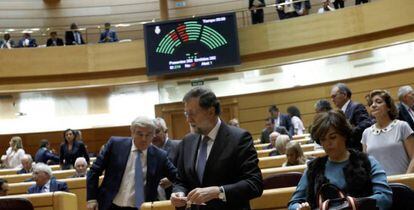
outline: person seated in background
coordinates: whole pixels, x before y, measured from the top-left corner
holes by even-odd
[[[65,34],[65,41],[66,45],[81,45],[85,44],[81,33],[78,29],[78,27],[76,23],[72,23],[70,26],[70,31],[66,31]]]
[[[22,39],[19,40],[18,45],[19,48],[27,47],[29,48],[33,47],[37,47],[36,39],[32,38],[31,39],[31,34],[29,33],[24,33]]]
[[[295,106],[289,106],[287,109],[288,114],[291,119],[291,122],[294,129],[294,135],[300,135],[304,133],[305,132],[305,128],[303,123],[301,119],[301,117],[300,110]]]
[[[50,145],[48,140],[46,139],[42,139],[40,142],[40,147],[36,153],[35,158],[35,162],[37,163],[41,162],[49,165],[58,164],[59,162],[59,156],[53,153],[54,152],[50,149]]]
[[[304,155],[303,151],[299,143],[291,141],[286,144],[286,153],[287,161],[281,166],[285,167],[288,166],[301,165],[306,163],[306,159]]]
[[[287,135],[282,135],[284,134],[280,135],[279,135],[276,140],[275,145],[277,151],[279,155],[284,155],[286,152],[286,146],[289,141],[290,141],[290,137]]]
[[[398,97],[400,102],[397,107],[399,112],[398,111],[399,115],[397,119],[405,121],[410,125],[411,129],[413,129],[414,131],[414,91],[412,87],[408,85],[399,88],[398,93]]]
[[[33,160],[30,154],[25,154],[21,159],[21,161],[22,169],[18,171],[17,170],[17,174],[21,174],[32,173],[33,169],[32,164],[33,164]]]
[[[15,41],[11,39],[11,35],[7,33],[5,34],[4,34],[3,38],[5,39],[1,40],[0,41],[0,48],[3,49],[10,49],[15,47]]]
[[[384,90],[373,90],[366,97],[369,107],[371,115],[375,118],[376,123],[363,131],[362,139],[363,151],[377,159],[384,169],[387,175],[392,175],[410,173],[414,173],[414,133],[407,122],[396,119],[399,114],[392,98],[388,92]]]
[[[119,41],[116,33],[114,30],[111,30],[111,24],[107,22],[107,23],[104,24],[104,28],[105,30],[100,34],[100,38],[99,43],[116,42],[118,42]]]
[[[57,37],[57,32],[55,31],[51,32],[50,33],[50,37],[47,41],[47,47],[58,46],[63,46],[64,44],[63,39]]]
[[[249,9],[251,13],[252,24],[254,24],[263,23],[264,19],[264,14],[263,7],[267,6],[266,5],[264,0],[249,0]]]
[[[261,143],[269,143],[269,136],[274,130],[274,122],[272,118],[270,117],[268,117],[265,121],[265,128],[262,130],[260,140]]]
[[[36,163],[33,170],[33,179],[36,183],[30,187],[29,186],[28,192],[29,194],[36,193],[54,192],[57,191],[66,191],[67,193],[68,189],[67,184],[64,182],[58,181],[53,177],[52,176],[52,172],[51,167],[43,163]]]
[[[20,166],[21,166],[21,160],[25,154],[25,151],[23,150],[23,146],[21,137],[17,136],[13,136],[15,137],[12,137],[9,143],[10,147],[6,150],[6,155],[3,155],[1,158],[2,162],[5,166],[7,168],[16,168]]]
[[[344,8],[345,4],[344,5],[344,0],[334,0],[333,3],[333,4],[336,10],[337,9]]]
[[[331,0],[323,0],[323,6],[320,8],[319,8],[317,13],[319,14],[331,11],[335,11],[335,8],[331,6]]]
[[[322,145],[326,153],[326,156],[316,158],[308,163],[308,167],[303,174],[291,199],[288,205],[288,210],[302,210],[319,209],[317,195],[322,186],[329,183],[336,186],[349,196],[357,198],[362,197],[368,197],[376,200],[376,206],[381,210],[389,210],[392,204],[392,191],[388,184],[386,175],[380,164],[372,157],[364,153],[351,149],[347,149],[352,137],[352,129],[345,116],[342,111],[330,111],[318,114],[315,118],[311,133],[312,137],[317,143]]]
[[[270,145],[265,149],[275,149],[269,153],[269,156],[273,156],[280,155],[276,149],[276,140],[281,134],[275,131],[273,132],[269,135],[270,143]]]
[[[9,187],[7,180],[0,178],[0,196],[6,196],[8,195]]]
[[[306,1],[298,2],[294,3],[295,12],[297,13],[297,16],[304,16],[309,14],[309,10],[311,9],[311,4],[309,0],[304,0]]]
[[[74,175],[73,175],[68,178],[72,178],[85,177],[87,172],[88,166],[88,165],[85,158],[83,157],[78,157],[75,162],[75,164],[74,166],[76,171]]]
[[[317,113],[326,112],[332,110],[332,109],[331,105],[329,101],[325,99],[321,99],[317,101],[314,106],[315,108],[315,112]]]
[[[231,119],[228,123],[228,125],[235,126],[235,127],[239,127],[240,128],[239,120],[236,118]]]
[[[290,117],[286,114],[281,113],[276,105],[271,105],[268,110],[269,114],[273,121],[274,125],[274,130],[278,127],[285,127],[288,132],[289,132],[288,136],[293,136],[294,130],[291,121]]]

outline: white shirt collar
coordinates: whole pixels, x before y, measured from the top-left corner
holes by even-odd
[[[345,113],[348,105],[349,104],[351,100],[350,99],[342,106],[341,110]]]
[[[213,141],[216,139],[218,133],[219,127],[220,129],[221,121],[219,117],[215,126],[209,133],[207,136]],[[202,135],[202,140],[204,137],[204,135]]]
[[[50,179],[49,179],[47,183],[43,186],[44,190],[47,190],[45,191],[50,192],[50,183],[52,178]]]
[[[376,123],[371,126],[371,130],[374,135],[379,135],[381,133],[385,133],[393,129],[397,124],[397,121],[399,120],[394,120],[390,123],[386,126],[387,127],[381,129],[376,126]]]
[[[133,152],[139,149],[135,146],[134,141],[134,140],[132,137],[131,142],[132,140],[131,152]],[[143,151],[141,151],[143,156],[146,157],[147,152],[148,148]]]

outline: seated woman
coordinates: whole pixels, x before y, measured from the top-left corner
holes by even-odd
[[[362,143],[364,152],[365,152],[374,157],[383,167],[387,175],[402,174],[414,172],[414,134],[408,123],[404,121],[397,120],[398,112],[393,100],[387,91],[381,90],[374,90],[365,98],[367,99],[371,114],[376,120],[375,124],[368,128],[363,133],[361,143]]]
[[[316,115],[311,134],[317,143],[322,145],[327,155],[309,162],[307,170],[304,173],[288,205],[288,210],[308,210],[318,208],[316,199],[316,195],[322,185],[326,183],[330,183],[335,185],[350,196],[355,197],[369,197],[376,200],[376,206],[381,210],[385,210],[390,208],[392,203],[392,191],[387,182],[386,174],[377,161],[372,157],[367,156],[365,153],[347,149],[351,136],[352,130],[342,111],[330,111]]]
[[[301,165],[306,163],[306,159],[304,155],[303,151],[299,143],[298,142],[294,142],[290,141],[292,142],[288,142],[286,146],[286,153],[287,161],[284,163],[283,163],[282,167],[298,165]]]
[[[278,154],[280,155],[284,155],[286,152],[286,144],[290,141],[290,137],[287,135],[279,135],[276,140],[275,144],[275,148],[276,148]]]
[[[20,167],[21,169],[21,160],[24,156],[25,155],[25,151],[23,150],[23,146],[21,137],[17,136],[13,136],[15,137],[12,137],[9,143],[10,147],[6,150],[6,154],[1,157],[2,163],[4,164],[6,168],[16,168]]]

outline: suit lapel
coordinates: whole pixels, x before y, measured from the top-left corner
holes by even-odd
[[[157,158],[155,156],[155,152],[153,146],[150,145],[148,148],[147,153],[147,175],[146,173],[147,180],[155,174],[157,163]],[[148,184],[148,181],[147,182]]]
[[[351,100],[346,108],[345,113],[346,118],[349,119],[351,118],[352,112],[353,103]]]
[[[50,186],[48,187],[50,187],[49,191],[52,192],[53,192],[57,191],[56,187],[57,189],[57,184],[54,179],[51,179],[50,182]]]

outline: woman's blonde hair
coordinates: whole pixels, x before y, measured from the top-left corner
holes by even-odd
[[[13,150],[18,151],[16,150],[21,149],[23,148],[22,139],[20,136],[13,136],[11,139],[12,145],[11,145]]]
[[[305,164],[306,160],[304,153],[299,143],[291,141],[292,142],[288,142],[286,146],[286,154],[288,150],[289,151],[292,151],[296,153],[297,155],[297,160],[299,165],[301,164]]]
[[[275,145],[276,149],[279,153],[280,154],[285,154],[286,152],[286,144],[290,141],[290,137],[287,135],[279,135],[276,140]]]

